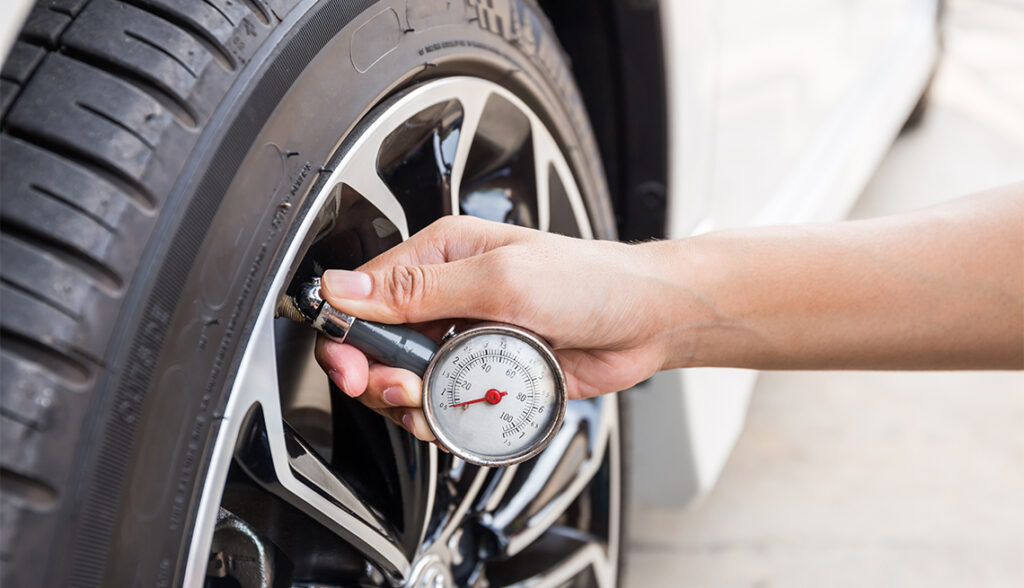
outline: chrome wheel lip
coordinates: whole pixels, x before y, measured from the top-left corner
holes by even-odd
[[[219,429],[204,480],[186,563],[184,585],[202,586],[220,499],[246,417],[254,406],[262,407],[267,438],[272,440],[269,453],[281,485],[320,512],[328,512],[347,534],[354,528],[368,531],[359,539],[384,562],[397,579],[406,578],[425,555],[431,553],[449,539],[484,482],[486,470],[478,471],[467,497],[429,545],[423,545],[429,517],[420,533],[420,553],[413,561],[380,535],[380,529],[373,528],[373,514],[345,511],[324,498],[292,474],[283,445],[285,434],[276,387],[260,384],[277,381],[273,341],[274,308],[289,275],[286,269],[293,266],[317,214],[343,182],[356,190],[395,224],[404,241],[410,234],[404,209],[376,172],[375,150],[368,147],[388,132],[387,124],[403,116],[408,118],[427,107],[448,100],[457,100],[468,113],[476,111],[477,118],[464,124],[452,168],[450,209],[458,215],[460,184],[477,122],[488,98],[494,93],[515,106],[528,118],[535,135],[535,166],[547,173],[548,165],[566,181],[562,182],[582,237],[593,238],[582,196],[558,144],[536,114],[521,99],[497,84],[473,77],[452,77],[427,82],[393,98],[373,119],[360,122],[361,131],[343,144],[343,154],[308,206],[308,213],[298,221],[271,280],[265,290],[250,338],[246,342]],[[600,454],[589,462],[594,472],[578,480],[577,489],[560,494],[568,506],[601,466],[604,451],[612,449],[613,491],[610,499],[608,556],[604,556],[597,544],[572,556],[571,561],[593,566],[600,585],[613,585],[617,567],[620,505],[618,449],[617,408],[613,398],[596,400],[603,406],[596,448]],[[548,508],[531,518],[533,532],[515,537],[508,546],[517,553],[549,528],[563,508]],[[537,180],[538,229],[547,230],[550,225],[549,182]],[[489,496],[490,511],[497,509],[516,471],[512,468],[499,482],[505,486]],[[431,477],[427,501],[433,504],[438,455],[431,445],[429,455]],[[549,578],[541,578],[539,584],[527,578],[522,585],[548,585]],[[496,517],[491,522],[497,529],[509,522]],[[474,88],[484,90],[483,96],[473,93]]]

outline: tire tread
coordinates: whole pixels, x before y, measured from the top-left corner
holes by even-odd
[[[0,267],[0,428],[3,444],[0,454],[0,585],[94,584],[101,583],[108,540],[101,527],[79,526],[75,555],[54,566],[48,554],[62,539],[60,522],[82,501],[72,471],[101,378],[106,354],[117,319],[159,215],[198,136],[237,74],[280,20],[263,0],[234,1],[218,0],[38,0],[0,71],[0,253],[5,261]],[[91,506],[90,519],[111,522],[115,514],[108,505]]]

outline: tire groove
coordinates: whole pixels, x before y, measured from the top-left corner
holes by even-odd
[[[13,95],[8,102],[8,108],[4,110],[0,110],[0,124],[6,123],[5,122],[8,110],[16,104],[20,97],[25,87],[24,85],[14,83],[16,88],[13,93]]]
[[[20,242],[26,246],[33,247],[58,258],[71,267],[93,278],[99,286],[113,293],[119,293],[124,286],[124,279],[110,267],[86,255],[73,246],[58,240],[51,235],[42,232],[12,219],[0,218],[0,230],[8,237]]]
[[[35,422],[29,418],[15,412],[8,410],[3,406],[0,406],[0,417],[6,418],[10,420],[21,424],[36,431],[45,430],[37,426]]]
[[[172,53],[165,48],[138,34],[126,29],[123,31],[126,36],[135,40],[151,48],[168,57],[183,67],[193,78],[197,78],[197,73],[188,65],[177,56]]]
[[[3,350],[23,360],[49,370],[60,378],[78,387],[87,384],[93,372],[86,363],[54,347],[42,344],[22,334],[7,328],[0,326],[0,337],[4,342]]]
[[[117,234],[118,231],[116,227],[108,223],[105,219],[77,203],[71,199],[52,191],[33,182],[28,184],[30,189],[42,195],[57,201],[73,209],[94,221],[112,233]]]
[[[241,0],[241,3],[247,7],[262,24],[270,26],[270,15],[262,4],[257,0]]]
[[[78,61],[113,76],[145,93],[155,100],[171,113],[179,123],[191,130],[197,129],[199,117],[191,105],[175,96],[172,92],[155,84],[132,69],[112,61],[105,56],[96,55],[65,46],[61,50],[61,54],[68,58]]]
[[[31,509],[38,512],[51,510],[57,502],[59,497],[57,490],[48,483],[36,477],[23,474],[6,467],[0,466],[0,487],[4,494],[18,496],[24,502],[30,505]],[[26,424],[30,429],[39,430],[34,427]]]
[[[157,208],[156,199],[143,184],[133,177],[112,165],[109,161],[79,149],[58,143],[25,129],[9,127],[4,129],[5,134],[41,149],[49,151],[70,161],[84,168],[114,185],[141,209],[147,212],[154,212]]]
[[[55,13],[65,15],[73,18],[75,15],[68,9],[61,6],[54,6],[52,5],[47,7],[48,10]]]
[[[75,100],[74,105],[110,123],[127,132],[141,142],[152,152],[156,147],[142,135],[122,121],[115,118],[86,103]]]
[[[31,84],[37,72],[45,60],[45,58],[39,60],[29,73],[23,84],[20,84],[16,94],[10,101],[10,106],[16,104],[23,90]],[[53,51],[53,49],[33,39],[20,35],[18,36],[17,41],[33,47],[39,48],[43,50],[48,54]],[[0,112],[0,121],[6,116],[6,112]]]
[[[38,301],[54,309],[77,322],[81,320],[81,315],[48,297],[43,296],[38,292],[24,286],[13,281],[0,273],[0,283],[12,290],[19,292],[34,300]]]
[[[215,4],[210,0],[203,0],[203,2],[209,6],[221,15],[233,28],[236,24],[220,7]]]
[[[233,72],[238,68],[238,61],[231,53],[228,48],[206,30],[198,26],[177,14],[157,6],[144,3],[139,0],[118,0],[122,3],[131,6],[163,20],[176,27],[191,37],[208,51],[220,65],[228,71]]]

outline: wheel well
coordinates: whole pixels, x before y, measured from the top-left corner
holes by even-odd
[[[658,0],[540,0],[539,4],[551,21],[560,42],[568,55],[596,136],[615,211],[619,238],[623,240],[639,240],[664,237],[666,229],[667,181],[667,107],[664,59],[659,6]]]

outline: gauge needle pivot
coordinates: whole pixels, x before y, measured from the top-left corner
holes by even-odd
[[[492,388],[487,391],[483,397],[455,404],[452,407],[466,406],[472,404],[485,401],[493,405],[499,403],[504,396],[508,394],[507,392],[503,392]]]

